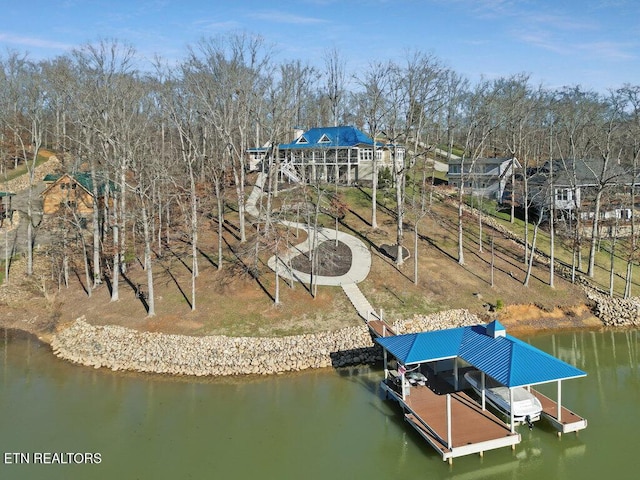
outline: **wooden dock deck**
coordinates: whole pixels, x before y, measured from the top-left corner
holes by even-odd
[[[405,413],[405,420],[446,460],[450,462],[456,457],[477,453],[482,455],[484,451],[509,446],[513,447],[521,441],[520,434],[512,432],[504,422],[487,410],[483,410],[473,399],[463,392],[441,392],[437,393],[427,386],[412,386],[409,395],[403,400],[391,378],[381,384],[387,394],[401,405]],[[448,409],[450,413],[450,422],[448,422]],[[450,408],[446,405],[450,401]]]
[[[543,408],[542,417],[546,419],[558,430],[558,434],[574,432],[587,428],[587,420],[568,409],[564,407],[561,408],[560,419],[558,419],[558,403],[541,393],[533,389],[531,391],[540,401]]]
[[[521,441],[521,436],[515,429],[481,405],[461,389],[458,380],[466,367],[459,368],[455,365],[455,381],[446,381],[446,369],[439,369],[428,364],[453,358],[450,353],[446,356],[441,349],[426,355],[423,350],[418,358],[412,357],[411,362],[406,362],[408,355],[403,351],[405,336],[394,346],[394,338],[396,332],[383,320],[382,315],[372,317],[367,314],[367,324],[372,334],[377,337],[384,348],[385,378],[380,385],[387,395],[402,405],[405,420],[449,463],[456,457],[477,453],[483,455],[484,451],[510,446],[514,449]],[[532,393],[539,399],[543,407],[542,418],[546,418],[559,434],[578,431],[587,427],[587,420],[564,407],[559,409],[558,403],[543,394],[532,389]],[[396,369],[389,369],[388,351],[397,356]],[[570,366],[569,378],[586,374]],[[405,364],[398,366],[400,359],[412,368],[407,377]],[[561,385],[558,379],[558,398],[561,397]],[[425,349],[425,344],[421,343],[420,348]],[[496,358],[488,357],[491,362]],[[421,335],[429,335],[428,331]],[[456,337],[452,342],[459,341]]]
[[[372,319],[367,322],[369,328],[375,336],[380,337],[384,337],[396,335],[396,333],[388,323],[381,319]]]

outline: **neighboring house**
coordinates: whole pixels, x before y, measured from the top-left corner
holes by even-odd
[[[474,195],[496,200],[501,203],[505,195],[508,183],[509,185],[513,175],[521,166],[515,157],[507,158],[480,158],[473,160],[452,157],[449,162],[447,176],[450,185],[456,188],[460,187],[461,181],[465,181],[463,188],[465,193],[470,193]]]
[[[631,218],[632,212],[628,190],[634,183],[623,167],[616,162],[609,162],[605,164],[604,159],[571,159],[547,161],[528,181],[529,185],[529,203],[538,211],[542,208],[549,209],[553,197],[553,205],[556,212],[556,217],[569,219],[575,216],[575,211],[580,211],[580,218],[584,220],[592,219],[594,214],[594,201],[597,191],[601,188],[608,189],[610,194],[603,198],[600,212],[603,219],[620,219],[627,220]]]
[[[44,182],[48,185],[42,193],[43,205],[43,213],[46,215],[56,214],[68,209],[83,217],[91,216],[93,213],[94,198],[93,191],[93,182],[89,173],[65,174],[59,175],[49,174],[44,178]],[[103,199],[105,192],[104,185],[99,185],[98,192],[100,196],[99,205],[103,205]]]
[[[351,185],[361,182],[371,182],[373,178],[373,160],[375,155],[378,162],[378,170],[403,163],[405,151],[403,146],[375,142],[360,130],[352,126],[341,126],[339,127],[318,127],[306,131],[296,130],[295,138],[291,143],[281,144],[276,148],[262,147],[248,150],[251,161],[259,169],[259,160],[265,160],[269,151],[277,155],[280,178],[303,183],[319,181]]]
[[[249,157],[248,171],[255,171],[260,169],[268,153],[271,149],[271,144],[267,143],[262,147],[256,147],[247,149],[248,159]]]

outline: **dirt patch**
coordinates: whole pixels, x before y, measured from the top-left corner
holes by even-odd
[[[508,333],[516,335],[530,335],[534,333],[543,333],[547,331],[556,330],[594,328],[592,329],[602,328],[602,323],[591,311],[587,305],[581,305],[569,307],[542,308],[535,305],[528,304],[524,305],[509,305],[497,313],[496,317],[505,327]]]
[[[352,262],[352,254],[351,250],[347,245],[340,241],[335,241],[329,240],[321,243],[318,247],[317,256],[317,274],[321,276],[337,277],[345,274],[350,270]],[[295,270],[308,274],[312,272],[311,263],[312,257],[305,254],[300,254],[291,259],[291,267]]]

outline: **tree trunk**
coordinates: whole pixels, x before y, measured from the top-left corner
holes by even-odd
[[[465,264],[464,260],[463,237],[463,186],[461,185],[459,189],[458,197],[458,262],[460,266]],[[462,178],[461,183],[462,185]]]
[[[219,271],[222,270],[223,260],[223,235],[224,227],[223,229],[224,219],[224,200],[222,197],[222,195],[219,177],[214,181],[215,187],[216,195],[218,214],[218,240],[217,244],[218,256],[218,263],[217,268]]]
[[[374,139],[372,169],[372,216],[371,225],[373,229],[378,229],[377,216],[377,192],[378,182],[377,153],[375,145],[375,137]]]
[[[120,263],[119,252],[120,244],[119,233],[118,212],[116,206],[116,199],[114,199],[113,206],[112,229],[112,233],[113,237],[112,241],[113,249],[113,258],[112,284],[111,301],[119,301],[119,285]]]
[[[93,194],[92,203],[93,210],[92,221],[93,249],[93,284],[88,286],[88,288],[96,288],[102,281],[101,269],[100,248],[101,241],[100,228],[100,222],[98,213],[99,209],[98,200],[98,184],[95,165],[95,161],[90,161],[90,171],[93,187],[92,196]],[[107,187],[106,196],[109,197],[108,185]]]
[[[493,289],[494,285],[494,265],[495,261],[494,246],[494,238],[492,235],[490,244],[491,248],[491,255],[490,276],[490,285]]]
[[[612,297],[614,296],[615,262],[615,249],[617,241],[618,233],[618,223],[617,218],[614,226],[613,237],[611,245],[610,259],[609,292],[609,296]]]
[[[533,263],[535,255],[535,251],[537,236],[539,228],[543,214],[542,210],[534,228],[533,238],[532,242],[531,251],[528,259],[528,263],[527,272],[523,284],[525,287],[529,287],[529,282],[531,275]],[[525,244],[525,252],[527,247]]]
[[[418,286],[418,240],[419,236],[418,231],[418,221],[417,219],[414,225],[414,284]]]
[[[599,237],[599,220],[602,194],[604,190],[600,188],[597,193],[594,202],[594,216],[593,220],[590,246],[587,275],[591,278],[593,278],[595,273],[595,259],[597,242]]]
[[[397,167],[393,167],[396,169],[396,199],[397,207],[396,240],[397,247],[396,260],[395,262],[397,267],[401,267],[404,263],[403,246],[403,230],[404,208],[404,195],[403,195],[405,175],[404,174],[404,166],[398,171]],[[395,158],[394,163],[395,165]]]
[[[155,316],[155,300],[154,295],[153,272],[151,257],[151,243],[152,241],[150,231],[149,220],[146,206],[143,201],[142,209],[141,209],[143,225],[144,243],[145,243],[144,252],[144,262],[147,275],[147,296],[146,300],[148,305],[147,316],[151,317]]]
[[[274,301],[275,305],[279,305],[280,303],[279,293],[280,289],[279,274],[279,263],[280,261],[278,253],[278,247],[276,243],[275,254],[275,270],[274,268],[275,276],[275,290]]]

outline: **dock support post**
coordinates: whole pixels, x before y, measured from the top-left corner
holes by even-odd
[[[450,451],[452,448],[452,440],[451,435],[452,437],[451,430],[452,430],[451,425],[452,424],[451,419],[451,394],[447,394],[446,399],[446,405],[447,427],[447,446]]]
[[[557,418],[558,422],[562,423],[562,419],[561,417],[562,411],[561,400],[562,396],[561,387],[561,380],[558,380],[557,399]]]
[[[388,365],[388,361],[387,350],[385,349],[383,349],[383,353],[384,371],[384,379],[387,380],[389,376]]]
[[[459,381],[458,362],[458,357],[454,357],[454,387],[457,391],[459,388]]]

